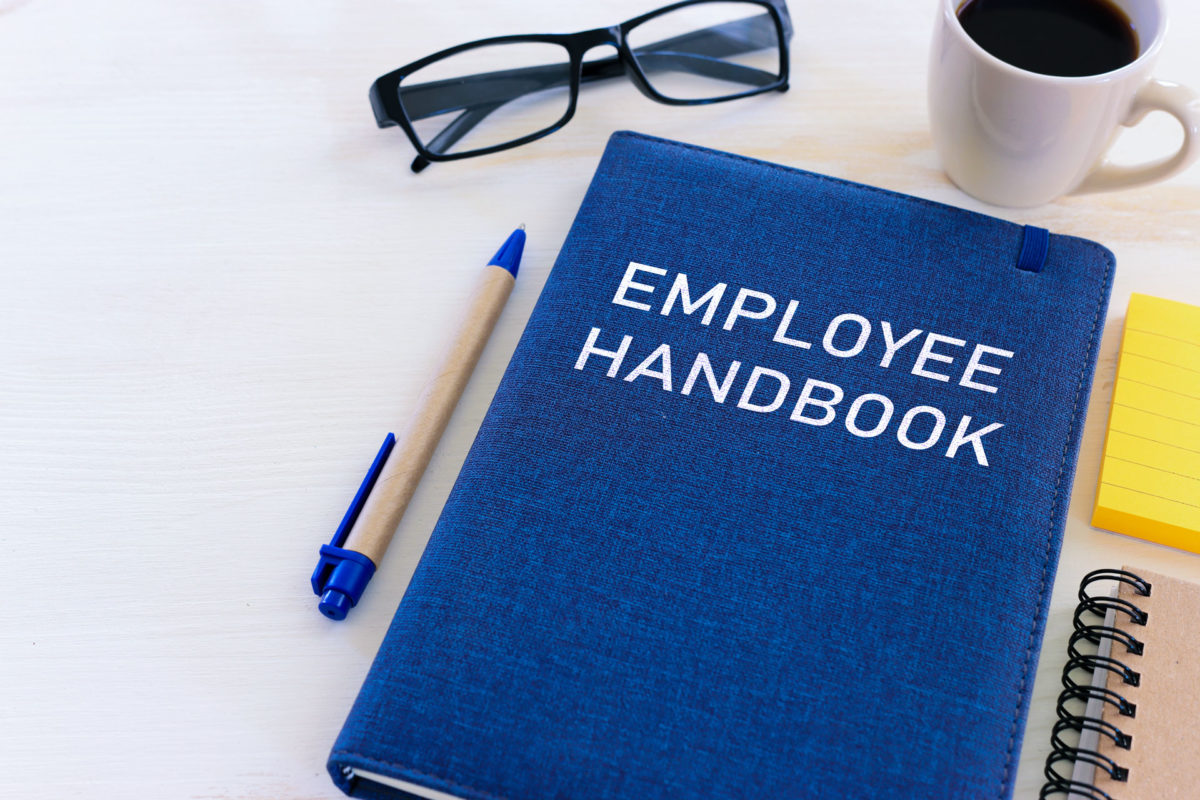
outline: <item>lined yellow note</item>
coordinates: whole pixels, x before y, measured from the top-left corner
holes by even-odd
[[[1127,314],[1092,525],[1200,553],[1200,307],[1140,294],[1133,294]]]

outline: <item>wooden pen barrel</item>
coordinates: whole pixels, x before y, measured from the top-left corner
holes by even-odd
[[[515,283],[514,276],[503,267],[492,265],[485,267],[467,304],[466,314],[456,337],[433,377],[422,391],[414,414],[407,429],[397,442],[364,506],[342,546],[365,555],[378,567],[385,552],[464,390]]]

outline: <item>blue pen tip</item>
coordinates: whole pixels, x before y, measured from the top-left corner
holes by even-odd
[[[341,620],[345,618],[349,610],[353,605],[347,595],[335,589],[328,589],[322,596],[318,606],[321,613],[334,620]]]
[[[517,274],[526,238],[523,226],[512,233],[493,257],[487,264],[502,267],[511,273],[515,279]]]

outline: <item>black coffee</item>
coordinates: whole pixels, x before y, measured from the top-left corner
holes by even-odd
[[[990,54],[1021,69],[1053,76],[1083,76],[1100,74],[1123,67],[1136,59],[1139,49],[1137,34],[1128,16],[1108,0],[968,0],[958,9],[958,17],[970,37]]]

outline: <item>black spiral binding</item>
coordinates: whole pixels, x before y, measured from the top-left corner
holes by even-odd
[[[1082,748],[1073,743],[1085,729],[1108,738],[1118,749],[1129,750],[1133,739],[1112,722],[1070,711],[1069,706],[1079,701],[1099,700],[1115,708],[1119,716],[1135,717],[1136,706],[1119,693],[1110,689],[1090,685],[1095,670],[1107,670],[1129,686],[1139,686],[1141,674],[1114,656],[1118,644],[1124,646],[1126,655],[1140,656],[1145,648],[1141,641],[1124,630],[1102,624],[1109,609],[1126,616],[1132,625],[1145,626],[1149,615],[1133,603],[1115,596],[1089,594],[1088,589],[1094,582],[1113,581],[1129,584],[1139,596],[1150,596],[1151,585],[1140,577],[1127,571],[1106,569],[1090,572],[1081,581],[1073,620],[1074,630],[1069,640],[1067,661],[1062,672],[1063,689],[1057,703],[1057,720],[1051,734],[1051,752],[1047,759],[1044,772],[1046,780],[1039,794],[1039,800],[1056,795],[1074,795],[1092,800],[1114,800],[1111,796],[1092,784],[1072,780],[1070,775],[1076,762],[1081,761],[1107,773],[1114,781],[1128,780],[1129,770],[1096,750]],[[1112,642],[1112,653],[1106,658],[1080,648],[1084,642],[1097,647],[1105,637]],[[1087,674],[1083,683],[1073,677],[1076,670]],[[1101,624],[1088,623],[1085,617],[1098,616]]]

